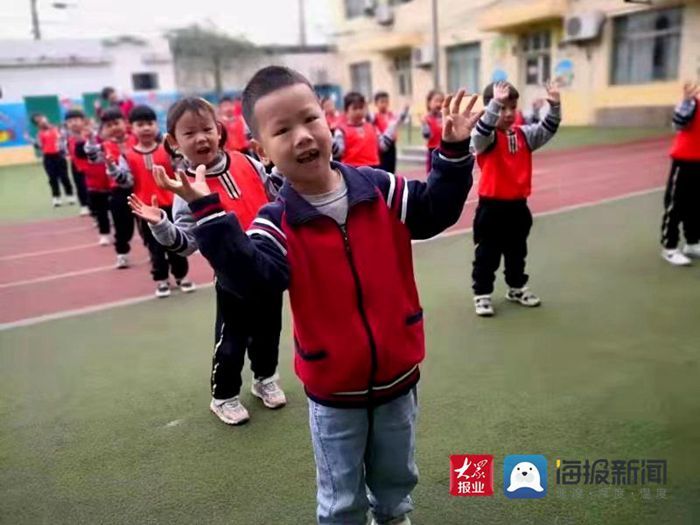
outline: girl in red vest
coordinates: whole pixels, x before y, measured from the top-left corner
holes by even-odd
[[[59,183],[62,185],[68,204],[74,205],[76,201],[71,183],[68,177],[68,167],[66,159],[66,148],[65,139],[58,127],[51,125],[45,115],[39,113],[32,115],[31,120],[36,126],[38,130],[34,144],[42,153],[43,165],[48,177],[52,195],[52,203],[55,208],[62,205]]]
[[[334,158],[353,167],[368,166],[378,168],[380,164],[380,152],[384,152],[393,147],[398,121],[391,123],[384,132],[380,132],[366,119],[367,115],[366,101],[364,96],[357,92],[349,92],[344,98],[345,115],[339,121],[333,137],[332,152]]]
[[[282,293],[262,294],[253,298],[243,299],[225,291],[220,283],[227,277],[216,275],[217,311],[215,333],[216,342],[211,377],[212,398],[209,409],[226,424],[237,425],[248,421],[249,415],[239,398],[242,381],[241,375],[247,350],[254,376],[251,390],[253,395],[261,399],[267,408],[278,408],[286,405],[286,398],[278,383],[277,369],[282,316]],[[254,222],[258,209],[276,195],[273,179],[267,175],[261,164],[238,152],[228,152],[223,149],[227,139],[225,129],[217,119],[214,108],[204,99],[188,96],[174,104],[168,112],[166,145],[173,151],[178,151],[184,157],[183,170],[177,172],[178,180],[189,179],[194,180],[195,173],[204,171],[209,187],[217,193],[226,211],[235,213],[243,228],[256,229]],[[133,194],[129,200],[133,212],[149,223],[154,236],[166,248],[186,257],[198,249],[194,235],[195,221],[187,204],[182,198],[175,196],[173,203],[174,223],[165,217],[160,209],[146,204]],[[153,172],[159,187],[165,189],[167,173],[162,166],[156,166]]]
[[[409,107],[405,106],[402,112],[397,117],[389,108],[389,94],[385,91],[378,91],[374,97],[374,101],[376,112],[371,115],[371,120],[379,133],[383,133],[387,132],[388,128],[393,125],[395,130],[400,123],[404,122],[408,116]],[[392,137],[393,143],[385,150],[380,152],[380,168],[389,173],[395,173],[397,153],[396,146],[397,134],[395,131]]]
[[[427,143],[426,172],[430,173],[432,165],[432,153],[440,144],[440,140],[442,133],[442,115],[441,111],[444,101],[444,95],[441,91],[435,90],[431,90],[426,97],[426,102],[428,114],[422,119],[421,130],[422,134]]]
[[[700,258],[700,204],[698,200],[700,193],[700,112],[698,108],[700,101],[700,86],[687,82],[683,89],[684,100],[676,107],[673,118],[673,126],[677,132],[670,153],[672,160],[671,172],[668,181],[664,199],[664,214],[662,224],[662,257],[674,266],[682,266],[691,264],[691,257]],[[678,249],[679,237],[679,229],[682,222],[686,243],[682,250]]]
[[[227,138],[225,146],[226,151],[232,152],[235,151],[246,154],[250,154],[250,142],[248,129],[235,101],[229,97],[223,97],[219,103],[219,118],[226,131]]]

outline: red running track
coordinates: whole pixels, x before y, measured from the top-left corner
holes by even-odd
[[[75,218],[0,226],[0,324],[15,323],[74,310],[88,309],[150,296],[155,289],[150,277],[146,251],[137,233],[132,244],[132,267],[125,270],[114,270],[115,255],[112,247],[97,247],[97,235],[90,218]],[[534,161],[533,194],[529,202],[533,213],[541,213],[584,204],[591,204],[613,198],[657,188],[664,184],[669,165],[668,154],[669,138],[640,141],[623,145],[589,147],[537,154]],[[201,255],[191,256],[191,276],[197,284],[211,283],[212,273]],[[450,231],[466,230],[471,227],[477,194],[473,188],[461,219]],[[421,171],[404,172],[407,177],[423,178]]]

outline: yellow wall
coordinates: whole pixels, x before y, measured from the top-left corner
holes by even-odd
[[[12,147],[0,148],[0,166],[4,166],[37,162],[37,158],[34,152],[34,148],[31,146],[21,146],[17,147]]]
[[[638,85],[610,85],[610,76],[613,34],[613,17],[650,9],[646,6],[625,3],[620,0],[504,0],[495,6],[491,0],[440,0],[439,26],[440,40],[440,76],[442,87],[446,84],[446,47],[473,42],[481,42],[481,85],[487,84],[496,68],[506,71],[509,79],[521,89],[523,107],[529,106],[534,98],[542,96],[542,90],[523,86],[523,74],[520,59],[513,51],[521,31],[550,28],[553,34],[552,69],[562,59],[570,59],[574,67],[574,77],[570,85],[562,88],[565,125],[595,124],[596,112],[601,109],[643,106],[674,106],[680,97],[683,80],[700,80],[700,0],[655,0],[653,8],[684,5],[678,80]],[[392,47],[402,40],[395,35],[410,35],[410,40],[430,44],[431,0],[416,0],[394,7],[395,23],[389,28],[380,27],[372,18],[362,17],[348,21],[343,14],[343,0],[335,0],[338,23],[338,46],[345,89],[350,87],[349,63],[371,60],[373,89],[386,89],[396,101],[397,93],[390,57],[397,50]],[[600,39],[592,44],[559,46],[563,24],[562,19],[539,20],[525,25],[519,17],[517,26],[487,32],[482,30],[485,21],[499,20],[497,15],[527,11],[527,4],[539,12],[545,7],[571,14],[600,9],[608,16]],[[433,87],[432,71],[413,68],[413,101],[414,116],[424,113],[424,95]],[[363,48],[362,42],[371,42],[372,50]],[[383,40],[390,48],[381,48]]]

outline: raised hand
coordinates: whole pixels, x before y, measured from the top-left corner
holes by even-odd
[[[498,102],[502,104],[506,102],[509,98],[510,92],[509,84],[504,81],[500,81],[494,84],[493,91],[493,98]]]
[[[127,199],[132,212],[137,216],[151,224],[158,224],[163,218],[162,212],[158,205],[157,196],[153,195],[151,201],[151,206],[147,205],[134,194],[130,194]]]
[[[685,82],[683,88],[683,95],[685,100],[692,100],[700,95],[700,85],[690,82]]]
[[[177,170],[177,179],[172,179],[168,177],[164,167],[157,165],[153,167],[153,175],[157,185],[161,188],[172,192],[184,199],[188,203],[210,194],[211,192],[206,182],[206,168],[202,163],[195,169],[195,182],[190,182],[184,171]]]
[[[442,107],[443,123],[442,140],[446,142],[459,142],[469,138],[472,130],[483,113],[483,111],[479,112],[472,112],[472,109],[478,99],[478,95],[472,95],[468,104],[464,112],[460,112],[460,106],[465,93],[464,89],[460,89],[453,100],[453,95],[448,95],[445,100]]]
[[[559,104],[561,99],[558,82],[555,80],[553,81],[549,80],[545,83],[545,87],[547,94],[546,100],[550,103]]]

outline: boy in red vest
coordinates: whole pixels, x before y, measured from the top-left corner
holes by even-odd
[[[700,86],[687,82],[683,89],[683,101],[676,107],[673,118],[673,126],[677,132],[671,150],[672,165],[664,198],[664,212],[662,224],[662,257],[672,265],[683,266],[691,264],[691,257],[700,258],[700,112],[698,108],[700,101]],[[679,238],[679,227],[682,222],[686,243],[682,251],[678,248]]]
[[[393,125],[394,133],[391,138],[392,142],[386,150],[380,152],[380,168],[390,173],[396,173],[396,165],[397,153],[396,146],[397,134],[396,129],[400,123],[404,122],[408,115],[408,106],[405,107],[400,115],[396,116],[389,108],[389,94],[384,91],[378,91],[374,97],[374,101],[376,112],[371,115],[370,120],[374,125],[380,134],[385,133],[389,127]],[[398,120],[397,124],[393,123]]]
[[[54,207],[62,206],[61,194],[59,184],[62,185],[68,204],[74,205],[76,201],[71,183],[68,177],[68,167],[66,159],[66,149],[65,138],[58,127],[51,125],[45,115],[39,113],[32,115],[31,120],[37,127],[37,135],[33,145],[41,151],[44,169],[48,177],[52,195],[52,203]]]
[[[426,171],[428,174],[431,170],[432,156],[433,151],[439,146],[442,134],[442,118],[441,109],[444,102],[445,96],[441,91],[435,90],[431,90],[426,97],[426,106],[428,113],[422,120],[421,125],[421,133],[423,137],[427,142]]]
[[[445,101],[443,141],[434,155],[433,170],[426,182],[408,180],[381,170],[331,162],[331,136],[318,99],[309,81],[296,71],[273,65],[257,72],[243,91],[244,114],[262,158],[271,160],[286,179],[277,200],[261,208],[247,233],[235,213],[226,213],[218,192],[210,193],[204,171],[197,170],[196,180],[167,183],[188,203],[198,227],[193,230],[200,250],[214,268],[222,287],[242,298],[288,289],[294,324],[295,369],[308,397],[311,434],[317,469],[317,521],[321,524],[365,525],[370,508],[376,523],[407,525],[413,505],[410,495],[418,480],[415,452],[418,368],[425,355],[422,311],[413,272],[411,239],[433,237],[458,220],[472,182],[473,157],[469,154],[469,136],[478,116],[469,112],[478,97],[474,96],[465,112],[460,112],[463,91]]]
[[[367,112],[366,102],[363,95],[357,92],[349,92],[344,98],[345,115],[338,123],[333,139],[332,151],[334,159],[339,159],[344,163],[354,167],[367,166],[378,168],[380,164],[380,153],[389,150],[394,144],[394,139],[399,122],[394,119],[382,133],[366,120]]]
[[[494,312],[491,297],[494,287],[495,273],[503,256],[505,269],[505,279],[509,289],[506,295],[508,300],[530,307],[540,306],[540,299],[526,287],[528,276],[525,272],[527,249],[527,240],[532,224],[532,216],[527,205],[527,199],[531,192],[532,166],[532,152],[547,143],[557,131],[560,121],[560,96],[557,84],[548,82],[546,88],[550,110],[546,117],[537,124],[515,126],[519,94],[515,87],[506,82],[490,83],[483,92],[483,100],[487,109],[472,132],[472,143],[481,172],[479,183],[479,201],[474,220],[473,234],[476,247],[472,275],[475,309],[478,316],[492,316]]]
[[[141,202],[150,204],[172,221],[173,194],[158,187],[152,174],[154,166],[162,166],[168,177],[173,178],[174,172],[170,156],[160,140],[156,114],[153,109],[145,105],[137,105],[131,111],[129,117],[132,131],[138,142],[121,155],[118,166],[123,175],[133,179],[133,193]],[[165,248],[155,239],[147,222],[139,217],[137,223],[139,231],[150,254],[151,273],[156,285],[155,297],[162,298],[170,296],[171,289],[168,277],[171,272],[177,286],[186,294],[195,291],[194,283],[186,278],[189,268],[187,258]]]
[[[236,151],[245,154],[249,154],[250,143],[248,134],[249,132],[243,118],[237,108],[236,101],[229,97],[223,97],[219,103],[219,118],[221,122],[226,130],[227,140],[225,146],[226,151],[231,152]]]

